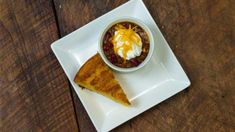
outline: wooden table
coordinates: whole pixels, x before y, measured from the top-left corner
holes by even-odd
[[[0,131],[7,131],[11,132],[16,131],[74,131],[89,132],[96,131],[84,108],[76,95],[57,60],[51,50],[50,45],[52,42],[64,36],[118,6],[126,2],[126,0],[19,0],[0,0]],[[155,20],[190,79],[192,84],[188,89],[183,91],[140,115],[134,118],[113,130],[114,131],[147,131],[151,132],[156,131],[235,131],[235,0],[143,0]]]

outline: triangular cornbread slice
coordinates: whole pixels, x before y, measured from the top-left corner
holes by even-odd
[[[74,81],[80,86],[90,90],[96,92],[113,100],[126,106],[128,106],[131,104],[130,103],[127,98],[126,94],[125,94],[117,80],[115,80],[114,74],[113,74],[111,69],[106,65],[99,54],[98,52],[97,54],[90,58],[81,68],[76,75]]]

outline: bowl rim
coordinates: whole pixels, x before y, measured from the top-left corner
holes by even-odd
[[[147,25],[143,22],[140,20],[136,18],[130,17],[121,17],[111,20],[111,22],[105,26],[104,30],[102,30],[102,32],[99,37],[98,52],[100,53],[101,57],[108,66],[116,71],[123,72],[132,72],[137,70],[143,67],[148,63],[151,58],[153,54],[154,48],[154,40],[153,35],[151,31]],[[103,46],[103,38],[108,29],[114,25],[115,24],[119,23],[122,22],[131,22],[139,26],[144,29],[144,30],[147,34],[149,38],[150,44],[148,55],[146,57],[137,67],[126,68],[122,68],[115,65],[110,62],[106,57],[106,56],[103,51],[102,44]]]

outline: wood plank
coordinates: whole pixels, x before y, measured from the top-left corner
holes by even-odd
[[[235,1],[227,0],[217,0],[213,1],[209,0],[180,0],[144,0],[150,12],[166,38],[175,54],[192,81],[192,84],[189,88],[147,111],[115,129],[113,131],[176,131],[234,131],[235,129],[235,99],[235,48]],[[68,1],[64,0],[55,1],[56,12],[58,16],[60,32],[63,36],[80,27],[92,20],[98,17],[124,2],[126,0],[114,0],[116,1],[102,0],[98,1],[92,0],[72,0]],[[89,119],[84,109],[75,93],[74,98],[76,106],[77,116],[81,131],[94,131],[94,128]]]
[[[38,1],[18,0],[13,1],[1,0],[0,3],[0,131],[78,131],[73,105],[68,83],[65,75],[52,52],[50,45],[52,42],[58,39],[58,32],[53,11],[53,5],[52,1],[42,0]]]

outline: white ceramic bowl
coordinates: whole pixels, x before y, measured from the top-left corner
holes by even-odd
[[[129,17],[123,17],[114,20],[108,24],[104,30],[101,34],[99,40],[99,44],[98,46],[99,52],[102,58],[107,65],[113,69],[120,72],[130,72],[135,71],[141,68],[148,63],[152,56],[154,49],[154,39],[151,30],[140,20],[135,18]],[[150,43],[149,52],[144,61],[136,67],[128,68],[122,68],[115,65],[110,62],[106,57],[106,56],[103,51],[103,38],[108,29],[114,25],[121,22],[131,22],[138,25],[139,26],[144,29],[144,30],[147,34],[149,38]]]

